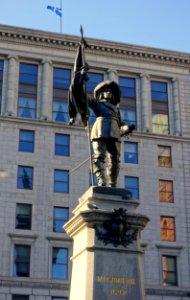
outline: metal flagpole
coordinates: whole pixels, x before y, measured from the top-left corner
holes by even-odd
[[[60,33],[62,33],[62,0],[60,0],[60,10],[61,14],[60,19]]]
[[[93,167],[92,158],[92,152],[90,136],[90,132],[89,117],[89,108],[87,95],[86,86],[86,82],[82,83],[84,84],[83,88],[86,102],[86,110],[87,116],[86,114],[87,120],[87,130],[88,142],[89,148],[90,162],[91,178],[92,185],[94,185]],[[83,37],[83,31],[82,24],[80,30],[81,36],[82,50],[82,54],[83,66],[85,66],[85,61],[84,46],[85,48]]]

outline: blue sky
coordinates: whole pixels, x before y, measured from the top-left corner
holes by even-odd
[[[63,25],[62,29],[63,33],[68,34],[79,35],[80,24],[83,25],[85,36],[94,38],[145,46],[185,52],[190,53],[190,0],[62,0],[63,12],[62,21]],[[48,4],[59,8],[60,0],[0,0],[0,24],[10,25],[56,32],[60,32],[60,19],[57,15],[46,8]]]

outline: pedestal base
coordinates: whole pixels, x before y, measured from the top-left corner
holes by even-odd
[[[125,189],[101,188],[91,187],[80,199],[80,203],[74,211],[75,216],[65,225],[65,230],[74,240],[74,246],[72,259],[73,263],[71,286],[70,300],[107,300],[111,299],[118,300],[124,299],[135,300],[145,300],[144,284],[142,266],[142,252],[139,241],[139,231],[142,231],[149,219],[145,216],[136,213],[135,209],[138,203],[127,200],[127,194]],[[98,209],[90,209],[87,207],[92,207],[92,204],[98,206]],[[116,209],[115,213],[111,209],[111,207]]]

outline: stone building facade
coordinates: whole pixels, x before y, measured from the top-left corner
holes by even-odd
[[[62,226],[72,215],[72,211],[78,202],[78,198],[88,189],[90,182],[89,154],[88,149],[87,132],[79,122],[71,127],[67,125],[67,91],[73,72],[73,65],[79,37],[6,26],[0,26],[0,158],[0,300],[68,300],[71,272],[72,242],[62,230]],[[132,197],[140,201],[139,211],[149,216],[151,220],[146,229],[142,234],[142,246],[144,250],[144,269],[147,300],[186,300],[190,298],[190,116],[190,54],[92,39],[87,39],[90,46],[86,51],[86,58],[90,67],[89,81],[86,89],[91,93],[95,85],[104,79],[113,79],[119,82],[122,90],[121,112],[126,124],[135,123],[137,129],[133,135],[122,140],[121,166],[118,186],[129,190]]]

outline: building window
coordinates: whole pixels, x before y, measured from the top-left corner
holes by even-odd
[[[34,131],[24,130],[20,130],[19,135],[19,151],[24,152],[32,152],[30,153],[34,152]]]
[[[124,142],[124,161],[125,163],[138,164],[138,145],[137,143],[129,142]]]
[[[29,295],[13,295],[12,298],[12,300],[29,300]]]
[[[69,120],[68,109],[68,91],[70,86],[71,80],[71,70],[67,69],[58,68],[54,68],[53,73],[53,117],[52,115],[53,121],[62,122],[66,122],[67,124]]]
[[[65,134],[55,134],[55,155],[64,156],[69,156],[70,154],[70,136]]]
[[[151,81],[151,89],[152,109],[152,132],[154,133],[165,134],[169,134],[169,122],[168,101],[168,90],[167,83],[163,82]]]
[[[29,189],[29,190],[33,189],[33,167],[22,166],[18,166],[18,175],[17,188],[20,189]]]
[[[99,73],[88,72],[88,76],[89,80],[88,80],[86,85],[88,96],[90,99],[94,99],[94,97],[93,93],[95,88],[99,83],[103,81],[104,77],[103,74]],[[90,117],[89,122],[91,126],[94,124],[96,118],[94,113],[90,108]]]
[[[98,185],[97,177],[94,173],[93,175],[93,179],[95,187],[96,186]],[[89,186],[92,186],[92,180],[91,171],[89,174]]]
[[[160,219],[161,238],[162,241],[175,241],[175,218],[173,217],[162,216]]]
[[[130,196],[129,198],[135,200],[139,199],[139,179],[136,177],[132,177],[126,176],[125,179],[125,188],[128,192]]]
[[[3,78],[3,73],[4,61],[2,60],[0,60],[0,113],[1,115],[1,110],[2,96],[2,92]]]
[[[65,170],[55,170],[54,173],[54,192],[67,193],[69,192],[69,172]]]
[[[52,279],[65,280],[68,278],[68,249],[66,248],[53,247],[53,251],[52,268]]]
[[[163,180],[159,180],[159,185],[160,201],[163,202],[174,202],[173,187],[173,181]]]
[[[162,258],[162,273],[163,285],[166,286],[176,286],[178,285],[177,278],[177,259],[175,256],[171,256],[163,255]]]
[[[15,245],[14,262],[14,268],[13,275],[16,277],[29,277],[30,275],[30,246],[22,245]]]
[[[29,230],[31,229],[32,213],[32,205],[28,204],[17,204],[16,207],[16,229],[22,229]]]
[[[166,167],[171,168],[172,166],[171,148],[170,146],[158,146],[158,163],[159,167]]]
[[[119,85],[121,90],[121,94],[120,109],[122,120],[125,124],[129,125],[134,124],[136,128],[136,81],[134,78],[120,77],[119,78]]]
[[[38,67],[37,65],[22,63],[20,64],[19,77],[19,81],[18,102],[18,115],[19,117],[35,119],[36,118],[37,98],[37,89],[38,71]]]
[[[63,225],[68,221],[69,215],[69,210],[68,208],[58,207],[54,207],[54,213],[53,230],[55,232],[65,232],[64,228],[63,230]]]

